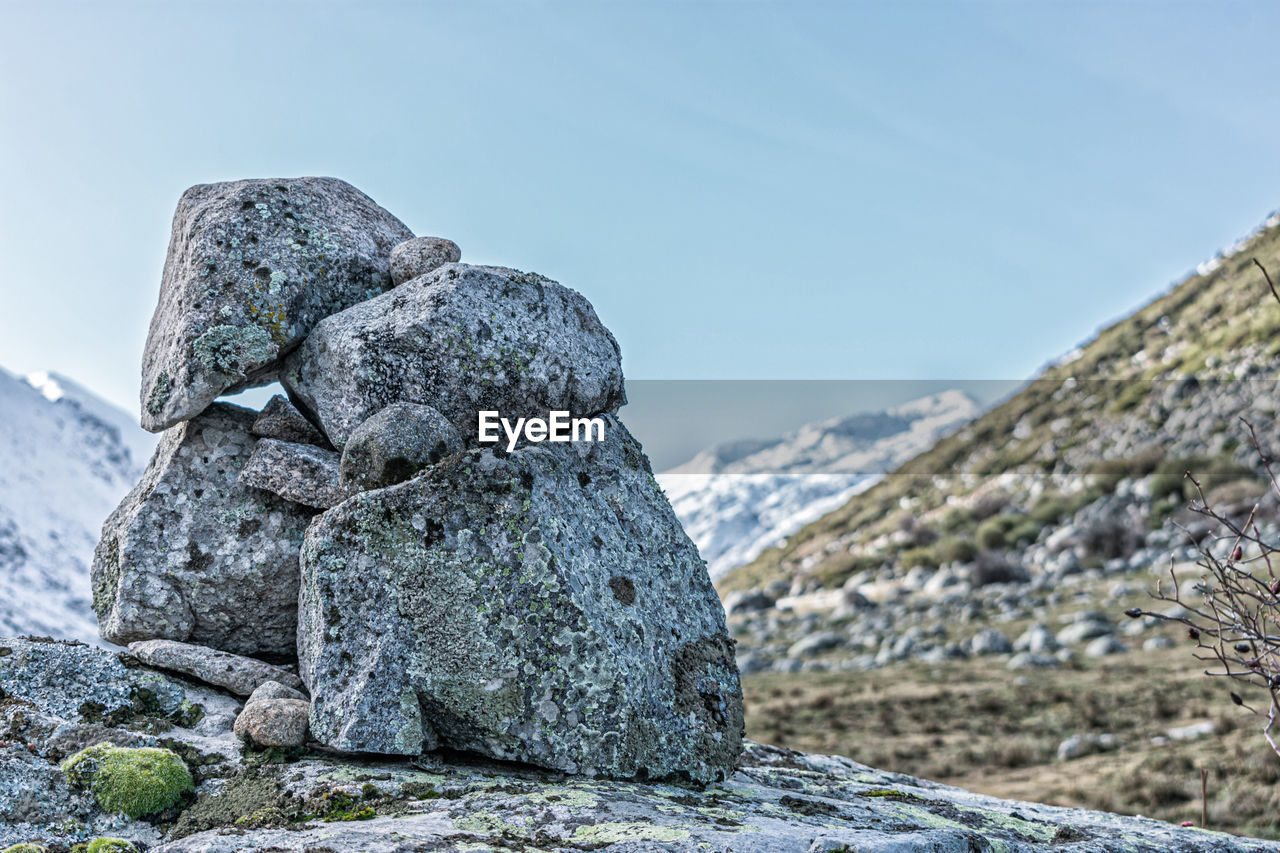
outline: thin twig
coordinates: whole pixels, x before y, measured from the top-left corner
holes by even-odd
[[[1202,814],[1201,829],[1207,829],[1207,788],[1208,770],[1202,767],[1200,770],[1201,780],[1202,806]]]
[[[1272,294],[1276,301],[1280,303],[1280,296],[1265,267],[1254,257],[1252,261],[1262,272],[1266,280]]]

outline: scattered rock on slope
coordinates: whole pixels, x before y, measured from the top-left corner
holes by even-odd
[[[156,432],[196,416],[226,391],[269,382],[278,357],[301,341],[321,319],[391,288],[390,249],[413,236],[402,223],[350,184],[334,178],[247,180],[193,186],[183,194],[175,214],[158,305],[150,326],[143,362],[141,398],[143,427]]]

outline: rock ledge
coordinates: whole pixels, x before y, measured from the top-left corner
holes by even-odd
[[[228,694],[137,665],[136,659],[77,644],[0,640],[0,682],[6,698],[0,709],[0,846],[35,841],[59,851],[100,834],[128,838],[146,853],[304,853],[409,853],[413,851],[722,851],[774,853],[941,851],[1089,851],[1280,851],[1278,844],[1189,829],[1143,818],[1001,800],[863,766],[845,758],[809,755],[749,742],[736,772],[724,782],[700,788],[585,779],[452,753],[424,755],[413,760],[365,760],[316,750],[290,753],[242,751],[228,729],[241,704]],[[56,766],[67,750],[105,741],[169,748],[182,755],[196,779],[195,798],[181,809],[147,822],[106,814],[67,785]]]

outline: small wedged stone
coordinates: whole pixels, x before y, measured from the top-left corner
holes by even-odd
[[[258,440],[250,457],[240,472],[237,482],[241,485],[265,490],[286,500],[313,508],[324,509],[336,505],[346,497],[339,483],[339,453],[312,445],[288,442],[270,438]]]
[[[302,340],[321,319],[391,288],[390,249],[413,236],[402,223],[353,186],[334,177],[240,180],[188,188],[177,204],[157,308],[151,322],[143,358],[141,398],[143,428],[157,432],[198,415],[222,393],[271,382],[278,358]]]
[[[408,479],[421,470],[450,454],[465,449],[462,437],[443,415],[431,407],[412,403],[393,403],[366,420],[353,431],[342,452],[339,473],[341,486],[348,493],[386,487]]]
[[[237,736],[260,747],[299,747],[307,742],[309,702],[292,698],[269,698],[247,703],[235,721],[234,732]]]
[[[293,699],[305,701],[309,701],[305,694],[298,690],[276,681],[267,681],[256,687],[245,702],[246,706],[255,702],[273,699]]]
[[[294,443],[309,444],[321,447],[328,447],[328,442],[316,427],[282,395],[274,395],[259,414],[251,429],[254,435],[261,438],[272,438]]]
[[[223,688],[239,696],[250,696],[258,687],[273,681],[295,690],[303,686],[301,679],[289,671],[260,660],[198,645],[167,640],[148,640],[129,644],[128,651],[141,662],[150,666],[183,674],[208,684]]]
[[[610,415],[604,442],[530,445],[501,456],[487,449],[452,455],[403,484],[355,495],[314,521],[302,550],[299,639],[300,670],[312,696],[312,736],[335,749],[411,755],[438,745],[585,775],[710,782],[731,772],[741,745],[743,718],[738,672],[721,605],[703,562],[676,520],[636,440]]]
[[[321,321],[303,344],[286,358],[281,378],[292,399],[318,423],[333,446],[342,449],[357,426],[388,405],[401,401],[425,404],[442,413],[469,442],[477,437],[479,410],[493,410],[508,418],[547,417],[550,410],[566,411],[579,418],[614,411],[625,402],[619,346],[581,294],[541,276],[504,268],[451,264]]]
[[[429,273],[448,263],[460,262],[461,256],[460,248],[453,241],[436,237],[417,237],[399,244],[392,249],[390,257],[390,270],[393,284],[397,286],[412,279]]]
[[[91,570],[93,601],[103,639],[123,645],[139,640],[159,638],[196,643],[243,654],[294,655],[296,631],[297,551],[314,510],[236,482],[257,441],[249,431],[257,413],[219,402],[197,417],[165,432],[142,479],[106,521]]]

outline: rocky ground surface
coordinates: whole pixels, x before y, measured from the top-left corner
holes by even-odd
[[[861,574],[841,589],[790,595],[785,587],[776,598],[767,591],[735,592],[726,596],[730,630],[738,642],[738,662],[743,674],[869,670],[905,663],[935,664],[980,658],[1012,671],[1069,666],[1077,661],[1172,647],[1183,630],[1153,617],[1128,619],[1123,612],[1133,607],[1152,609],[1171,617],[1187,613],[1181,606],[1153,600],[1150,594],[1162,580],[1168,588],[1171,568],[1187,583],[1181,588],[1189,604],[1199,600],[1197,553],[1183,532],[1174,527],[1146,533],[1146,545],[1127,556],[1085,569],[1069,551],[1065,567],[975,586],[963,566]],[[1106,518],[1119,500],[1098,507],[1100,517]],[[1059,529],[1067,535],[1078,535],[1080,527],[1069,525]],[[1264,535],[1280,535],[1280,531],[1264,525]],[[1274,513],[1270,498],[1262,509]]]
[[[0,844],[41,843],[48,851],[65,851],[103,838],[123,838],[113,849],[176,853],[180,851],[369,851],[483,850],[984,851],[1054,850],[1069,851],[1264,851],[1280,846],[1143,819],[994,799],[845,760],[748,743],[735,773],[722,783],[696,788],[586,779],[451,753],[396,760],[341,755],[318,748],[256,751],[246,748],[230,730],[242,699],[216,688],[144,666],[134,657],[75,644],[17,639],[0,641]],[[114,793],[104,785],[86,784],[66,758],[102,741],[123,747],[171,750],[189,770],[194,790],[177,789],[174,805],[134,819],[101,808]],[[151,782],[143,776],[129,784],[140,795]]]

